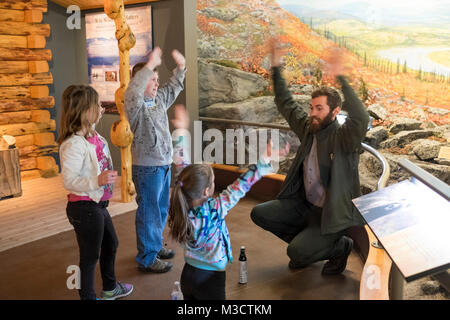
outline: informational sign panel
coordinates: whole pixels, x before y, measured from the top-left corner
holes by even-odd
[[[404,277],[406,281],[412,281],[450,268],[450,202],[415,178],[413,178],[365,195],[353,200],[353,202],[370,228]]]
[[[119,60],[119,55],[118,42],[115,36],[116,28],[114,21],[107,16],[103,11],[96,13],[89,13],[85,15],[86,27],[86,36],[88,63],[89,82],[92,87],[96,89],[99,94],[101,103],[105,107],[107,112],[117,112],[115,108],[115,91],[120,87]],[[150,5],[140,6],[141,7],[126,8],[125,13],[127,22],[136,38],[136,44],[130,51],[130,69],[137,63],[143,61],[147,61],[152,48],[152,17]]]

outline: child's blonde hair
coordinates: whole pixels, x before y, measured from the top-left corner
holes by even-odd
[[[210,165],[202,164],[191,164],[183,169],[179,175],[172,192],[169,211],[168,224],[170,228],[170,235],[178,242],[188,244],[193,240],[193,226],[188,217],[189,210],[192,209],[192,201],[204,198],[203,191],[212,185],[213,173],[212,167]]]
[[[86,135],[93,133],[92,125],[89,121],[87,116],[88,112],[94,112],[97,110],[99,97],[95,89],[87,85],[71,85],[66,88],[62,95],[62,107],[59,135],[57,142],[60,144],[72,135],[82,130]]]

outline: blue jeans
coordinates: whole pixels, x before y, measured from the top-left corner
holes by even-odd
[[[171,165],[161,166],[138,166],[132,165],[132,176],[135,186],[137,194],[136,200],[138,205],[135,222],[136,226],[137,249],[138,251],[136,258],[137,263],[144,267],[149,267],[155,260],[159,251],[161,250],[163,239],[162,235],[168,216],[170,193]]]

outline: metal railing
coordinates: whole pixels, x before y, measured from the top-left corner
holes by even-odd
[[[210,122],[224,124],[229,124],[247,126],[263,127],[282,130],[291,131],[290,127],[285,125],[277,124],[264,123],[252,122],[236,120],[228,119],[217,118],[203,117],[199,117],[200,121]],[[381,162],[382,166],[382,173],[378,182],[377,186],[377,190],[381,189],[385,187],[389,179],[390,173],[390,167],[386,159],[372,147],[364,143],[361,143],[363,149],[371,154],[377,158]]]

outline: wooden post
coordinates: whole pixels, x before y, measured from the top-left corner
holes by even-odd
[[[115,100],[120,116],[120,120],[113,125],[111,129],[111,139],[114,145],[118,146],[121,151],[121,190],[122,202],[131,202],[133,196],[136,192],[131,176],[132,172],[131,144],[133,139],[133,135],[124,108],[124,94],[130,80],[129,63],[129,51],[135,44],[136,40],[127,23],[124,10],[124,5],[123,0],[105,0],[104,5],[104,11],[109,17],[115,21],[116,27],[116,39],[118,39],[120,71],[120,86],[115,95]]]
[[[0,199],[11,196],[19,196],[22,194],[21,185],[20,167],[19,158],[19,152],[17,148],[13,148],[15,149],[11,149],[0,151]]]

